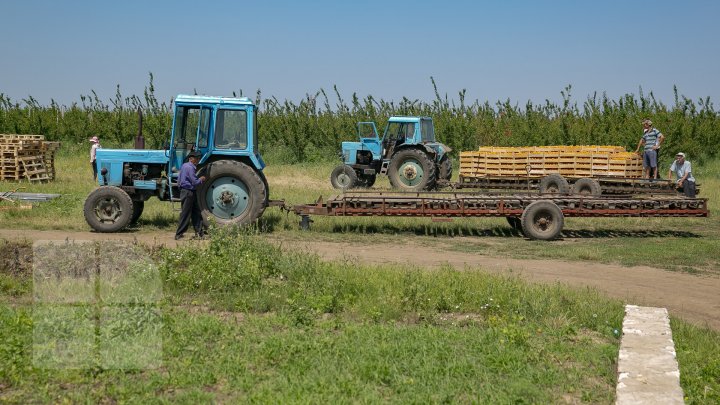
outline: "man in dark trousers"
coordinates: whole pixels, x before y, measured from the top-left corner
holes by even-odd
[[[175,236],[175,240],[182,239],[189,226],[191,220],[194,228],[196,237],[203,237],[204,233],[201,212],[197,203],[196,192],[196,188],[206,180],[205,176],[197,177],[196,174],[197,164],[201,155],[198,151],[192,151],[188,156],[188,162],[184,163],[181,167],[178,179],[178,185],[180,189],[181,209],[179,224]]]

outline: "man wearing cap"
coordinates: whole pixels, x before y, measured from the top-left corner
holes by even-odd
[[[685,154],[682,152],[677,152],[675,159],[670,168],[668,174],[669,179],[674,171],[677,176],[677,187],[678,189],[682,188],[685,196],[691,198],[695,198],[696,194],[695,180],[692,174],[690,162],[685,160]]]
[[[98,136],[94,136],[88,140],[92,143],[92,144],[90,152],[90,161],[93,172],[94,181],[98,179],[97,178],[96,153],[97,149],[101,148]]]
[[[643,178],[657,179],[657,152],[661,144],[664,139],[664,135],[659,131],[653,127],[652,122],[648,118],[642,121],[643,127],[643,135],[640,140],[636,149],[635,153],[638,153],[641,146],[644,146],[643,159]]]
[[[182,239],[191,222],[194,228],[196,237],[202,238],[204,234],[201,212],[196,200],[196,188],[206,180],[205,176],[197,177],[196,174],[197,164],[201,155],[198,151],[192,151],[188,156],[188,162],[184,163],[181,167],[178,179],[178,185],[180,189],[181,210],[179,224],[175,236],[175,240]]]

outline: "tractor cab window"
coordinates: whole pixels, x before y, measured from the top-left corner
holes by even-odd
[[[238,110],[220,109],[217,113],[217,119],[215,131],[215,148],[220,149],[247,149],[248,134],[247,130],[248,126],[247,111],[243,110]]]
[[[422,142],[435,142],[435,137],[434,130],[433,121],[429,119],[421,119],[422,138]]]
[[[398,143],[409,143],[413,141],[415,130],[415,123],[404,123],[392,122],[388,124],[387,130],[385,136],[385,140],[390,141],[394,141]]]
[[[176,131],[174,142],[177,149],[189,149],[194,146],[198,147],[207,147],[207,142],[210,125],[210,116],[211,110],[207,108],[202,109],[195,106],[185,106],[177,109],[175,118],[176,126]]]

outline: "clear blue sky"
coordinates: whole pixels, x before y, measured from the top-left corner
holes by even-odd
[[[447,0],[443,2],[418,0],[198,1],[73,1],[3,0],[0,7],[0,91],[16,101],[31,95],[45,105],[52,98],[67,105],[93,89],[106,101],[113,96],[118,83],[124,96],[141,95],[151,71],[155,76],[156,94],[164,101],[179,93],[226,95],[242,89],[247,96],[260,88],[265,96],[296,100],[323,87],[330,93],[335,83],[346,99],[354,92],[394,101],[406,97],[428,101],[435,98],[429,77],[433,75],[442,93],[456,99],[458,90],[466,89],[469,100],[510,100],[522,105],[527,101],[560,100],[560,91],[570,83],[574,99],[580,102],[595,91],[616,98],[626,93],[653,92],[661,101],[672,103],[672,85],[677,85],[681,93],[693,99],[709,96],[716,102],[720,97],[720,1],[510,0]]]

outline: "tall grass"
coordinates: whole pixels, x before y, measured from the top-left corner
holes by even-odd
[[[280,100],[273,96],[264,98],[259,89],[255,95],[255,103],[260,106],[260,146],[267,159],[280,163],[291,163],[335,160],[341,141],[355,139],[355,123],[359,121],[375,121],[381,129],[391,115],[418,115],[431,116],[435,119],[438,138],[456,151],[471,150],[479,146],[522,146],[564,144],[612,144],[634,149],[640,136],[642,119],[650,117],[667,138],[660,159],[669,160],[676,151],[682,150],[697,160],[715,156],[720,139],[720,117],[709,97],[694,101],[682,95],[674,88],[674,101],[671,106],[658,101],[652,93],[625,94],[617,99],[609,99],[606,94],[594,94],[579,102],[573,98],[571,85],[561,91],[562,103],[554,103],[548,100],[538,105],[529,101],[523,105],[509,100],[495,102],[466,99],[466,90],[461,90],[455,99],[441,94],[431,77],[435,98],[429,102],[403,97],[398,101],[378,99],[370,95],[362,98],[355,93],[346,99],[335,85],[330,95],[324,89],[308,94],[300,101]],[[130,144],[138,131],[137,110],[144,113],[144,134],[149,147],[159,147],[168,137],[172,119],[171,110],[172,101],[160,101],[156,98],[152,73],[142,96],[123,97],[118,86],[115,95],[108,103],[100,99],[94,91],[69,106],[60,105],[53,100],[49,106],[43,106],[31,96],[17,102],[0,92],[0,133],[42,134],[53,140],[80,143],[92,134],[99,134],[109,146]]]

